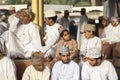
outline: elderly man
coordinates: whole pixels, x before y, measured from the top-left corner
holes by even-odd
[[[35,52],[34,54],[33,52],[32,59],[32,65],[28,66],[25,71],[23,75],[23,76],[22,80],[49,80],[50,74],[50,69],[46,66],[44,64],[44,58],[38,53],[40,52]]]
[[[70,60],[70,55],[69,48],[66,46],[61,46],[60,49],[60,53],[59,53],[61,57],[61,61],[56,62],[53,67],[52,69],[51,80],[80,80],[80,69],[78,68],[80,68],[77,63],[73,62],[75,61]]]
[[[113,46],[114,48],[114,44],[118,47],[120,47],[115,44],[120,44],[120,35],[119,37],[120,33],[120,26],[119,21],[116,17],[112,17],[111,19],[111,23],[108,27],[104,28],[104,31],[102,36],[104,37],[101,37],[103,44],[103,48],[104,58],[107,59],[111,59],[113,54],[112,51]],[[118,56],[120,56],[119,54]]]
[[[5,43],[5,47],[6,46],[8,52],[8,56],[17,57],[21,57],[21,58],[25,57],[27,58],[31,57],[32,53],[33,52],[38,51],[41,45],[40,35],[39,30],[39,26],[38,26],[32,22],[33,17],[33,13],[27,9],[23,9],[21,10],[16,13],[16,17],[14,17],[14,19],[10,25],[9,30],[3,33],[5,34],[1,35],[2,40],[3,39],[1,42],[2,44],[4,40]]]
[[[112,63],[106,60],[103,60],[101,55],[101,51],[97,48],[94,48],[90,49],[88,54],[86,54],[87,60],[83,65],[82,70],[82,75],[81,73],[82,77],[82,80],[118,80],[118,78],[114,67]]]
[[[15,65],[13,61],[7,57],[3,56],[3,54],[0,50],[0,80],[17,80],[16,77],[16,69]]]

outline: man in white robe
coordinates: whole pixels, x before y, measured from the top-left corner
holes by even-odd
[[[3,56],[2,52],[0,50],[0,80],[17,80],[16,77],[16,69],[15,65],[13,61],[7,57]]]
[[[77,63],[73,62],[75,61],[70,60],[70,56],[69,49],[67,46],[62,46],[61,45],[60,50],[61,61],[56,62],[53,67],[52,69],[51,80],[80,80],[80,69],[78,68],[80,68]]]
[[[43,40],[45,44],[45,46],[43,46],[40,50],[44,53],[44,57],[52,57],[52,59],[55,55],[56,44],[60,37],[60,33],[62,29],[62,26],[60,24],[56,23],[57,16],[55,11],[51,10],[47,10],[47,12],[46,10],[44,15],[46,26],[45,35],[43,39]]]
[[[23,57],[21,58],[25,57],[27,58],[31,57],[32,53],[33,52],[38,51],[41,45],[40,35],[39,30],[39,26],[38,26],[31,21],[33,17],[33,13],[30,11],[26,9],[24,9],[20,10],[17,14],[16,12],[16,17],[14,17],[14,19],[10,25],[9,30],[3,33],[5,34],[1,35],[1,38],[3,38],[6,47],[8,52],[8,56],[17,57]],[[23,24],[19,24],[20,21]]]
[[[83,65],[82,70],[82,75],[81,73],[82,77],[82,80],[118,80],[118,78],[114,67],[112,63],[106,60],[103,60],[101,54],[101,50],[100,50],[97,48],[93,48],[91,49],[90,49],[88,54],[86,54],[87,60]]]
[[[35,56],[40,54],[38,52],[34,52],[36,53],[33,53],[32,60],[32,65],[28,66],[25,71],[23,75],[22,80],[49,80],[50,74],[50,69],[46,66],[44,64],[44,58],[39,56]]]
[[[120,43],[120,28],[119,19],[118,21],[117,17],[112,17],[111,20],[111,24],[110,24],[106,27],[105,27],[102,35],[101,38],[103,45],[103,50],[102,50],[105,56],[103,57],[106,59],[111,59],[114,53],[112,53],[112,49],[114,48],[114,43],[115,45]]]

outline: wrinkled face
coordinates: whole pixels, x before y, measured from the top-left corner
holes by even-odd
[[[30,22],[31,18],[26,12],[22,12],[21,15],[20,19],[21,17],[20,21],[24,24],[28,24]]]
[[[91,31],[85,31],[84,34],[87,39],[91,38],[93,36],[93,32]]]
[[[41,73],[44,69],[44,64],[41,62],[37,62],[34,66],[33,64],[34,68],[38,71],[41,71]]]
[[[112,26],[115,27],[118,25],[115,21],[111,21]]]
[[[61,58],[61,59],[64,64],[68,64],[70,60],[70,55],[69,54],[65,54],[63,55],[62,53]]]
[[[70,36],[69,32],[65,31],[63,35],[63,39],[66,41],[69,41],[70,40]]]
[[[91,66],[96,66],[97,64],[97,60],[92,58],[87,58],[87,60]]]

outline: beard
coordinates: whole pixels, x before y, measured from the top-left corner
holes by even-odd
[[[69,60],[63,61],[62,59],[62,63],[67,64],[71,61]]]

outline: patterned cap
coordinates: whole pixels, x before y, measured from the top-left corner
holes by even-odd
[[[44,16],[45,18],[50,17],[55,17],[56,16],[56,12],[52,10],[48,10],[44,12]]]
[[[91,48],[93,49],[89,49],[86,55],[86,57],[91,58],[97,58],[101,57],[102,53],[101,55],[101,50],[98,48]]]
[[[11,6],[10,5],[9,10],[15,10],[15,7]]]
[[[84,27],[84,31],[95,31],[95,25],[91,24],[85,24]]]
[[[69,54],[69,50],[68,46],[61,46],[59,50],[59,53],[63,54],[61,55]]]

